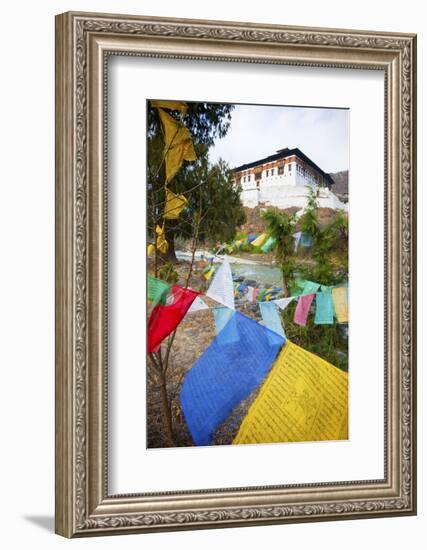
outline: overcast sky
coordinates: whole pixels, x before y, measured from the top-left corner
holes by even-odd
[[[215,162],[221,157],[233,167],[260,159],[266,156],[273,154],[279,149],[287,147],[291,148],[297,147],[327,173],[345,170],[349,168],[349,110],[295,107],[274,107],[250,105],[236,105],[232,113],[231,126],[226,136],[222,139],[217,141],[210,151],[210,162]]]

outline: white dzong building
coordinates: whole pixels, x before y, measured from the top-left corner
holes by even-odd
[[[319,207],[344,210],[348,211],[348,205],[340,201],[336,195],[331,190],[334,184],[332,177],[326,173],[302,152],[297,148],[285,148],[278,150],[275,154],[259,160],[242,165],[234,169],[235,180],[241,187],[241,199],[243,206],[253,208],[261,204],[265,206],[273,206],[283,209],[292,207],[305,208],[310,187],[317,187],[317,202]]]

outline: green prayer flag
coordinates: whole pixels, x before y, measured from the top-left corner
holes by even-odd
[[[334,320],[334,308],[332,298],[332,294],[330,289],[326,290],[328,291],[321,292],[316,295],[316,309],[314,323],[317,324],[333,324]]]
[[[164,281],[153,277],[148,274],[148,291],[147,300],[152,303],[153,306],[156,306],[159,302],[165,305],[168,292],[171,287],[171,285]]]
[[[276,243],[276,239],[275,238],[270,236],[264,244],[262,245],[261,250],[261,251],[265,253],[270,252]]]

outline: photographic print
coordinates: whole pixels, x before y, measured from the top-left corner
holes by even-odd
[[[55,349],[55,531],[64,537],[76,537],[416,515],[416,38],[414,34],[123,15],[67,12],[56,17]]]
[[[349,111],[344,109],[192,102],[153,99],[148,102],[147,131],[147,424],[147,448],[348,440],[348,284],[348,237]]]

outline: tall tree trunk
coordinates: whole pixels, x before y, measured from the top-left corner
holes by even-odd
[[[175,249],[175,228],[176,222],[173,220],[165,220],[165,237],[168,243],[168,248],[167,252],[161,255],[162,260],[165,262],[169,262],[176,263],[177,259]]]

